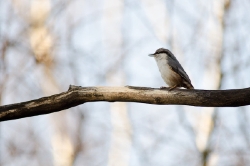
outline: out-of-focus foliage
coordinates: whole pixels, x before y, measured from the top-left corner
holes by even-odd
[[[154,60],[147,56],[158,48],[163,47],[169,48],[176,56],[189,75],[196,89],[228,89],[249,87],[250,83],[249,73],[250,69],[250,35],[249,31],[250,23],[249,11],[250,2],[246,0],[154,0],[125,0],[121,1],[113,0],[12,0],[6,1],[0,0],[0,105],[26,101],[67,90],[70,84],[82,86],[122,86],[127,85],[159,87],[165,85],[161,78]],[[0,123],[0,165],[56,165],[60,166],[79,165],[97,166],[110,165],[156,166],[165,165],[183,165],[226,166],[230,165],[247,166],[250,162],[250,138],[249,107],[231,108],[203,108],[184,106],[163,106],[129,103],[90,103],[50,115],[45,115]]]

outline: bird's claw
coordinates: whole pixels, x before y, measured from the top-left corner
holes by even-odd
[[[162,86],[162,87],[159,88],[161,89],[169,89],[171,87],[166,87]]]
[[[163,87],[163,86],[159,88],[162,89],[168,89],[166,90],[170,91],[178,87],[176,85],[172,87]]]

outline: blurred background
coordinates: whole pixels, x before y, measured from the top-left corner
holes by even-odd
[[[30,100],[66,91],[70,84],[81,86],[142,86],[158,88],[165,85],[160,75],[155,60],[146,55],[161,47],[171,49],[190,77],[195,89],[232,89],[250,87],[250,32],[250,19],[249,15],[250,1],[244,0],[102,0],[0,0],[0,103],[3,105]],[[0,123],[0,166],[7,166],[122,166],[232,166],[247,166],[250,162],[250,107],[226,108],[208,108],[185,106],[163,106],[134,103],[118,103],[96,102],[81,105],[71,109],[51,114],[9,121]]]

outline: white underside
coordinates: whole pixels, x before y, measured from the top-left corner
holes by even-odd
[[[159,56],[155,58],[156,61],[160,72],[162,77],[166,84],[167,84],[172,87],[173,86],[174,86],[178,83],[179,77],[179,75],[178,75],[170,69],[168,64],[167,63],[167,59],[164,55],[163,53],[163,55],[159,55]]]

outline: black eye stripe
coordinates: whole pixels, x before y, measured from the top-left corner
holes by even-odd
[[[165,53],[170,57],[172,57],[172,56],[169,52]]]
[[[167,50],[163,49],[159,49],[155,51],[157,52],[155,53],[167,53]]]
[[[173,58],[173,54],[167,49],[161,48],[157,50],[156,51],[154,54],[159,54],[163,53],[167,54],[168,57]]]
[[[167,55],[171,57],[171,54],[169,52],[165,51],[159,51],[154,54],[157,54],[166,53]]]

